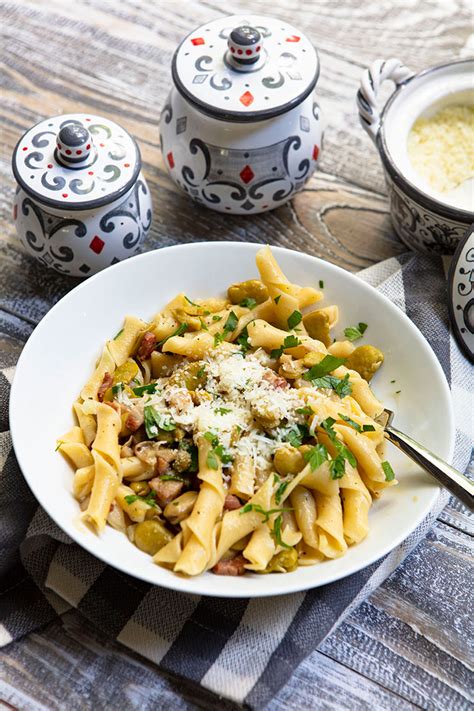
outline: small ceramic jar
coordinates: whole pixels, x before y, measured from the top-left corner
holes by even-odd
[[[69,114],[46,119],[28,130],[19,141],[13,153],[12,168],[18,186],[15,197],[13,214],[19,238],[26,250],[43,264],[65,274],[82,277],[87,276],[136,253],[151,224],[152,210],[150,194],[141,170],[141,156],[136,142],[122,127],[107,119],[89,114]]]
[[[185,38],[176,50],[172,64],[173,87],[161,115],[160,126],[163,157],[172,178],[191,198],[215,210],[237,214],[255,214],[277,207],[292,197],[308,180],[316,168],[322,141],[321,114],[313,92],[319,76],[319,61],[315,48],[301,32],[283,21],[264,17],[247,15],[220,18],[198,28]]]
[[[411,163],[408,153],[408,135],[415,121],[451,104],[473,104],[472,79],[474,68],[474,60],[463,60],[430,68],[416,75],[397,59],[393,58],[385,61],[377,60],[363,74],[357,100],[361,124],[374,142],[380,154],[385,174],[393,225],[401,240],[412,250],[439,254],[452,253],[474,219],[472,199],[466,209],[449,203],[448,199],[439,194],[435,194],[417,173]],[[380,114],[377,103],[380,85],[387,80],[392,80],[397,87]]]

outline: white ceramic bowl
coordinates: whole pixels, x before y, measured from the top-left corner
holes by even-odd
[[[113,266],[76,287],[49,312],[35,330],[21,354],[11,392],[11,428],[15,452],[27,482],[43,508],[72,539],[95,556],[122,571],[153,584],[190,593],[227,597],[254,597],[290,593],[326,584],[358,571],[392,550],[422,521],[437,498],[440,487],[394,448],[387,453],[401,484],[386,491],[370,510],[370,532],[366,540],[350,549],[344,557],[283,575],[246,575],[235,579],[207,574],[189,580],[155,565],[150,557],[133,546],[124,535],[109,527],[100,538],[79,522],[79,508],[71,492],[73,471],[55,450],[56,438],[72,426],[71,405],[88,377],[105,340],[120,329],[124,315],[130,313],[148,319],[181,289],[192,299],[222,293],[230,283],[256,276],[255,255],[260,244],[218,243],[183,244],[147,253]],[[303,254],[275,247],[274,254],[291,280],[305,286],[324,280],[325,304],[338,303],[342,316],[335,333],[341,334],[344,327],[362,321],[369,324],[364,340],[384,350],[386,361],[372,383],[376,394],[396,413],[396,426],[412,435],[443,458],[451,460],[454,442],[454,419],[448,386],[436,357],[417,329],[397,307],[355,276],[331,264]]]

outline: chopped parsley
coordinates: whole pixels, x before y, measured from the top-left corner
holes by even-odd
[[[179,325],[179,326],[175,331],[157,343],[157,347],[163,346],[169,339],[175,336],[180,336],[187,331],[188,327],[188,323],[184,322]]]
[[[274,298],[275,305],[276,304],[278,304],[280,299],[281,299],[281,295],[278,295],[278,296]]]
[[[371,431],[375,431],[374,425],[366,424],[362,426],[349,417],[339,412],[339,417],[348,424],[359,433],[364,432]]]
[[[338,479],[344,477],[345,467],[345,460],[347,460],[352,467],[357,467],[357,461],[353,454],[338,438],[333,426],[336,421],[331,417],[327,417],[320,425],[322,429],[326,432],[334,446],[338,452],[337,456],[329,461],[330,474],[332,479]]]
[[[167,474],[165,474],[160,476],[160,480],[163,481],[176,481],[186,483],[185,479],[177,475]]]
[[[212,316],[212,321],[217,322],[221,320],[222,320],[222,316],[216,314]]]
[[[343,455],[339,454],[333,459],[329,462],[329,467],[330,471],[331,479],[335,480],[343,477],[345,473],[345,459]]]
[[[319,363],[313,366],[302,376],[304,380],[312,381],[327,375],[346,362],[346,358],[340,358],[330,355],[326,355]]]
[[[207,326],[203,320],[202,318],[198,319],[200,320],[201,329],[207,331],[209,330]]]
[[[138,396],[141,396],[146,393],[148,394],[152,394],[156,392],[157,388],[157,384],[155,383],[151,383],[146,385],[140,386],[133,388],[133,393]]]
[[[260,514],[264,517],[261,523],[268,523],[270,516],[274,513],[280,513],[286,511],[291,511],[291,508],[277,508],[266,510],[261,506],[257,504],[248,503],[244,506],[240,512],[241,515],[250,511],[254,511]]]
[[[176,429],[176,423],[172,420],[171,416],[158,412],[153,405],[146,405],[144,408],[144,422],[147,435],[151,439],[158,436],[159,430],[166,431],[171,431]]]
[[[122,333],[123,333],[124,329],[123,328],[114,336],[113,340],[117,340]]]
[[[270,354],[270,358],[278,359],[282,355],[284,350],[290,348],[297,347],[302,342],[294,335],[289,335],[283,340],[283,345],[276,349],[273,349]]]
[[[229,413],[233,411],[232,410],[228,408],[223,407],[219,407],[214,410],[214,412],[217,414],[224,415]]]
[[[319,288],[322,289],[324,288],[324,282],[323,280],[319,280]]]
[[[291,330],[295,328],[302,320],[302,315],[300,311],[295,310],[289,317],[287,320],[288,328]]]
[[[272,530],[272,534],[274,538],[276,543],[281,546],[288,549],[292,547],[283,541],[281,536],[282,518],[281,514],[274,520],[274,526]]]
[[[130,505],[137,501],[142,501],[147,504],[151,506],[156,507],[156,494],[153,490],[145,497],[136,494],[130,495],[125,496],[124,499],[126,503]]]
[[[197,378],[201,378],[206,375],[206,370],[204,366],[203,366],[197,371],[196,376]]]
[[[335,376],[326,375],[320,378],[317,378],[311,381],[314,387],[322,389],[333,389],[340,398],[342,398],[352,393],[352,386],[349,380],[349,374],[346,374],[342,379]]]
[[[239,336],[236,340],[236,342],[240,347],[243,355],[245,355],[250,348],[250,344],[248,338],[248,331],[246,326],[241,332]]]
[[[112,394],[116,396],[121,394],[123,390],[123,383],[120,382],[112,386]]]
[[[275,500],[278,505],[280,504],[283,495],[290,482],[288,481],[281,481],[279,476],[275,474],[274,477],[274,484],[278,484],[278,487],[275,493]]]
[[[357,340],[361,338],[365,332],[368,326],[367,323],[359,322],[358,326],[352,326],[344,329],[344,335],[349,341],[353,341]]]
[[[384,461],[383,463],[382,461],[382,468],[384,472],[386,481],[391,481],[395,478],[395,474],[389,462],[388,461]]]
[[[251,309],[249,310],[253,310],[256,306],[257,302],[254,298],[250,297],[246,297],[238,304],[242,307],[245,307]]]
[[[209,451],[207,457],[207,465],[212,469],[218,469],[220,459],[224,465],[233,461],[233,457],[225,449],[223,445],[219,443],[218,436],[211,432],[204,433],[204,438],[210,443],[212,447]]]
[[[223,342],[227,335],[231,333],[236,329],[238,322],[238,318],[232,310],[229,314],[224,326],[223,333],[215,334],[214,339],[214,346],[216,346]]]
[[[322,464],[329,459],[329,455],[326,447],[322,444],[318,444],[310,449],[310,450],[304,453],[304,457],[305,461],[309,464],[312,471],[316,470]]]
[[[185,451],[189,453],[191,458],[191,463],[187,471],[190,473],[196,473],[198,470],[198,450],[196,446],[190,442],[186,440],[181,440],[179,444],[179,449]]]
[[[305,415],[303,416],[308,416],[312,414],[313,412],[312,408],[309,406],[303,406],[305,407],[298,408],[294,411],[298,414]]]
[[[281,439],[283,442],[287,442],[294,447],[300,447],[304,439],[304,438],[308,436],[308,429],[306,425],[297,424],[292,426],[283,432]]]

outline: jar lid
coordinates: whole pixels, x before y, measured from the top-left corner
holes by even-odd
[[[173,80],[179,92],[198,109],[220,120],[243,122],[267,119],[286,112],[303,101],[313,89],[319,76],[319,60],[316,50],[308,38],[293,26],[283,21],[263,16],[243,15],[220,18],[201,26],[189,34],[178,47],[173,58],[172,69]]]
[[[136,142],[121,126],[106,118],[80,113],[63,115],[45,119],[28,130],[19,141],[13,153],[12,166],[15,178],[23,190],[36,200],[47,206],[62,210],[83,210],[96,208],[109,203],[125,194],[134,185],[141,167],[141,156]]]

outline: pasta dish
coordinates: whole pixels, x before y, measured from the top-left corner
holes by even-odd
[[[226,298],[193,299],[181,292],[148,323],[134,316],[126,316],[121,330],[105,346],[94,371],[73,406],[78,424],[58,440],[58,449],[74,467],[73,494],[80,503],[83,520],[99,535],[107,524],[124,533],[141,550],[154,557],[152,562],[186,576],[195,576],[209,570],[216,574],[283,573],[339,556],[368,536],[370,504],[385,488],[397,484],[390,462],[384,460],[384,427],[376,420],[383,410],[368,383],[383,361],[383,353],[370,344],[359,345],[368,324],[347,325],[336,339],[332,334],[340,318],[336,304],[318,308],[325,285],[320,281],[317,288],[289,283],[268,247],[257,252],[256,260],[260,278],[230,285]]]

